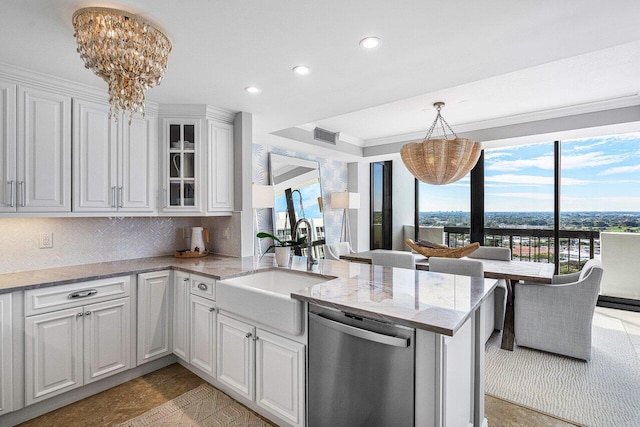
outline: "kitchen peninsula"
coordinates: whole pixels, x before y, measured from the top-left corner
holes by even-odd
[[[11,375],[2,377],[2,396],[13,411],[1,412],[0,423],[20,421],[63,405],[177,361],[250,408],[281,425],[307,425],[305,395],[310,353],[306,303],[360,317],[415,329],[415,370],[414,425],[435,426],[482,425],[484,421],[483,386],[484,343],[481,335],[479,306],[496,285],[496,280],[472,278],[335,261],[322,260],[312,273],[317,283],[291,293],[293,299],[304,303],[304,328],[301,334],[288,336],[255,319],[249,319],[228,311],[216,290],[221,281],[244,276],[248,278],[257,270],[275,269],[273,258],[267,256],[260,259],[211,256],[195,260],[180,260],[170,256],[110,262],[0,275],[0,306],[6,311],[0,314],[18,326],[25,325],[25,336],[16,331],[11,338],[12,353],[3,345],[3,366],[11,366]],[[102,284],[107,293],[119,294],[114,301],[127,300],[121,319],[131,318],[125,329],[132,347],[123,349],[123,363],[108,379],[96,375],[96,382],[81,371],[66,370],[64,362],[56,375],[46,371],[47,363],[38,364],[30,331],[38,331],[37,322],[47,316],[68,311],[72,319],[78,319],[78,313],[85,313],[85,342],[91,311],[97,317],[98,309],[87,309],[91,303],[97,308],[105,300],[91,300],[103,292]],[[275,344],[285,340],[297,349],[300,362],[295,389],[286,395],[294,404],[285,399],[281,405],[259,394],[270,388],[257,386],[261,380],[258,350],[269,338],[274,337]],[[245,394],[237,385],[235,373],[221,368],[231,341],[226,341],[227,326],[250,325],[247,334],[237,335],[248,350],[246,368],[248,387]],[[57,312],[46,307],[54,304],[58,288],[64,297]],[[59,389],[47,395],[47,381],[54,381]],[[81,300],[70,305],[68,295],[80,295]],[[207,324],[209,334],[192,329]],[[193,342],[208,338],[207,347]],[[310,274],[305,271],[295,271],[301,278]],[[68,374],[69,382],[57,377]],[[394,399],[407,399],[411,396],[395,396]],[[204,357],[198,350],[209,349]],[[66,390],[64,385],[72,382],[73,386]],[[122,284],[112,285],[114,278]]]

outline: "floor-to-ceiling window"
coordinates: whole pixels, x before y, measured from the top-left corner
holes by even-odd
[[[591,257],[604,257],[600,245],[602,232],[629,233],[640,233],[640,132],[601,137],[566,140],[561,142],[561,204],[560,227],[563,233],[572,233],[575,237],[564,244],[570,248],[562,257],[560,261],[561,271],[577,271]],[[614,284],[604,279],[601,290],[602,294],[615,297],[630,298],[638,294],[638,286],[635,280],[616,280]],[[608,234],[608,241],[615,246],[623,244],[624,235]]]
[[[554,241],[553,237],[554,217],[554,143],[550,142],[485,150],[485,207],[484,231],[485,235],[485,245],[511,247],[513,258],[541,262],[554,262]]]
[[[419,238],[437,243],[444,243],[452,247],[462,246],[469,243],[470,211],[470,174],[468,174],[457,182],[440,186],[432,185],[421,182],[418,183],[418,195],[417,199],[418,213],[418,223],[419,229],[418,234]]]
[[[385,161],[371,163],[371,218],[370,249],[391,249],[392,245],[391,237],[392,225],[392,196],[391,192],[392,184],[392,161]]]

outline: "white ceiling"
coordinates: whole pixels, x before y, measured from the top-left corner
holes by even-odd
[[[126,0],[95,3],[75,0],[0,0],[0,61],[98,87],[107,86],[84,67],[76,51],[70,15],[79,7],[100,5],[125,9],[146,17],[165,29],[174,43],[166,77],[160,86],[149,90],[148,98],[155,102],[204,104],[253,113],[255,142],[276,138],[267,134],[292,127],[317,124],[375,145],[376,140],[426,129],[435,115],[429,106],[438,99],[448,103],[443,115],[453,125],[486,121],[591,102],[636,96],[640,90],[640,24],[640,2],[624,0],[558,0],[514,1],[509,0],[444,2],[419,0],[392,1],[384,0],[244,0],[240,1],[206,0]],[[358,46],[359,40],[371,34],[383,39],[379,48],[368,52]],[[296,76],[290,69],[299,63],[313,68],[309,76]],[[242,89],[253,84],[263,89],[260,95],[249,95]]]

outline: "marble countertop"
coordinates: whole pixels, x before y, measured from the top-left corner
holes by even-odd
[[[292,293],[293,298],[355,314],[452,336],[465,322],[496,285],[496,279],[483,279],[377,266],[367,264],[325,260],[321,260],[312,273],[326,276],[327,281]],[[83,281],[169,269],[179,270],[202,275],[220,280],[248,274],[256,270],[275,267],[273,256],[240,258],[212,255],[198,259],[178,259],[171,256],[126,260],[5,274],[0,274],[0,293],[73,283]],[[306,270],[305,262],[296,262],[289,268],[293,270]]]

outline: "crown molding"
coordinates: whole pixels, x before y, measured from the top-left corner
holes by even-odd
[[[204,104],[159,104],[159,115],[164,116],[200,119],[204,118],[229,124],[233,124],[237,112]]]

